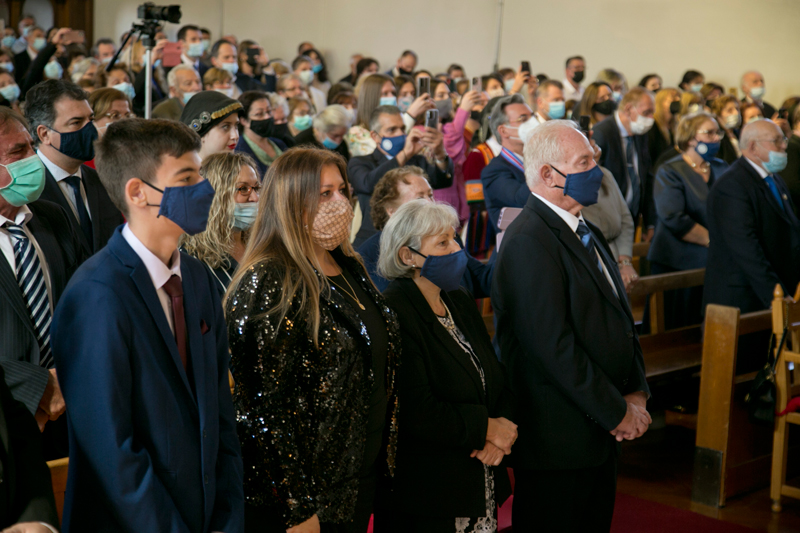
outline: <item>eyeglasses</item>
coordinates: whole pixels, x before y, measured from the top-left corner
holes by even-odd
[[[237,188],[237,192],[246,197],[249,197],[252,191],[254,191],[258,194],[261,188],[261,185],[253,186],[244,185]]]
[[[788,139],[784,136],[782,137],[771,139],[764,139],[754,141],[756,142],[760,142],[773,143],[778,147],[783,147],[788,146]]]
[[[697,134],[705,134],[711,137],[715,137],[721,140],[725,136],[725,132],[721,130],[717,129],[713,129],[715,130],[698,130]]]
[[[513,120],[509,120],[510,123],[514,123],[521,124],[526,122],[532,117],[529,115],[522,115],[517,118],[518,119]]]
[[[111,112],[103,115],[104,118],[108,118],[110,122],[115,122],[124,118],[134,118],[136,117],[135,113],[131,112],[125,114],[121,114],[116,112]]]

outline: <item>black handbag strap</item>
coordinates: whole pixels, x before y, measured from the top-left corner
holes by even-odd
[[[781,340],[776,354],[773,361],[773,353],[772,348],[773,348],[775,339],[774,334],[771,336],[770,345],[770,350],[768,356],[768,361],[770,365],[772,373],[774,374],[779,360],[785,344],[787,339],[788,327],[784,327]]]

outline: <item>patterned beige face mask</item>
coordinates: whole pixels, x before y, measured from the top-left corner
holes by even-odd
[[[331,251],[343,243],[350,236],[350,229],[354,215],[351,205],[347,199],[342,199],[325,202],[320,204],[311,231],[311,236],[314,242],[326,250]]]

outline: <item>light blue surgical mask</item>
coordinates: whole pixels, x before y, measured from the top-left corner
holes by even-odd
[[[253,226],[256,219],[258,208],[258,202],[248,202],[246,203],[239,203],[235,204],[234,215],[234,220],[233,224],[234,228],[241,230],[246,230]]]
[[[322,71],[323,67],[322,64],[316,64],[312,66],[312,72],[316,74],[317,74]]]
[[[505,93],[509,93],[513,87],[515,80],[515,78],[509,78],[504,81]]]
[[[7,48],[11,48],[17,40],[12,36],[7,36],[2,39],[2,46]]]
[[[32,29],[34,27],[31,25],[29,26],[25,26],[22,31],[22,35],[23,37],[27,37]]]
[[[187,55],[192,58],[198,58],[203,55],[204,50],[202,41],[189,44]]]
[[[211,46],[211,44],[210,39],[204,39],[201,41],[203,48],[203,50],[204,52],[209,50]]]
[[[21,93],[20,87],[16,84],[12,84],[2,88],[0,88],[0,95],[11,103],[13,103],[18,100]]]
[[[234,76],[238,73],[239,67],[238,68],[238,63],[234,62],[229,62],[231,63],[222,63],[222,69],[229,72]]]
[[[322,143],[325,148],[332,150],[336,149],[338,147],[340,143],[337,143],[329,138],[329,137],[325,136]]]
[[[406,96],[398,99],[397,107],[399,108],[401,112],[406,112],[415,99],[411,96]]]
[[[113,86],[113,88],[118,90],[122,92],[132,100],[135,98],[136,93],[134,88],[132,84],[125,82]]]
[[[703,84],[699,83],[694,83],[696,84],[691,84],[690,89],[690,91],[694,93],[698,93],[701,91]]]
[[[615,102],[619,103],[622,99],[623,95],[622,92],[618,91],[613,91],[612,94],[612,98]]]
[[[33,49],[37,51],[37,52],[42,50],[47,44],[47,42],[45,38],[41,37],[35,39],[33,45]]]
[[[12,62],[2,62],[4,63],[0,63],[0,68],[2,68],[9,72],[9,73],[13,73],[14,69],[14,66]]]
[[[379,103],[382,106],[386,105],[391,106],[397,106],[398,101],[396,97],[394,96],[390,96],[386,97],[381,97]]]
[[[550,102],[549,104],[548,117],[551,119],[562,119],[565,115],[565,102]]]
[[[193,92],[184,92],[183,95],[183,101],[184,105],[188,103],[190,99],[198,93],[197,91]]]
[[[313,120],[310,115],[306,115],[302,116],[294,116],[293,124],[297,130],[303,131],[311,127]]]
[[[765,87],[761,86],[759,87],[754,87],[750,89],[750,95],[754,100],[758,100],[760,101],[763,97],[765,93]]]
[[[49,79],[61,79],[63,75],[63,68],[58,61],[52,61],[47,63],[44,69],[45,76]]]
[[[769,161],[763,161],[762,164],[765,170],[771,174],[780,172],[786,168],[788,160],[788,156],[786,152],[769,151]]]

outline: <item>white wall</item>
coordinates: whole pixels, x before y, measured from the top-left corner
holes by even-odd
[[[38,25],[45,31],[52,27],[54,23],[54,15],[53,6],[49,0],[28,0],[24,2],[22,10],[23,14],[30,14],[34,16]]]
[[[800,62],[800,3],[795,0],[624,0],[505,0],[500,65],[517,68],[520,60],[529,60],[533,70],[562,80],[564,58],[578,53],[587,59],[587,79],[591,81],[599,70],[610,66],[623,72],[632,86],[646,73],[659,72],[667,86],[677,84],[684,70],[700,69],[707,79],[734,88],[745,69],[761,69],[767,82],[767,100],[777,107],[790,94],[800,94],[800,78],[796,67]],[[308,39],[323,51],[334,79],[347,74],[349,56],[357,51],[379,59],[382,70],[389,70],[403,49],[412,48],[420,55],[420,67],[439,72],[455,61],[464,65],[469,75],[488,73],[492,68],[496,38],[497,0],[187,0],[182,3],[183,21],[207,26],[217,39],[222,33],[235,33],[240,39],[253,38],[263,44],[270,57],[293,60],[298,43]],[[119,34],[128,29],[140,2],[128,0],[95,0],[95,35]]]

